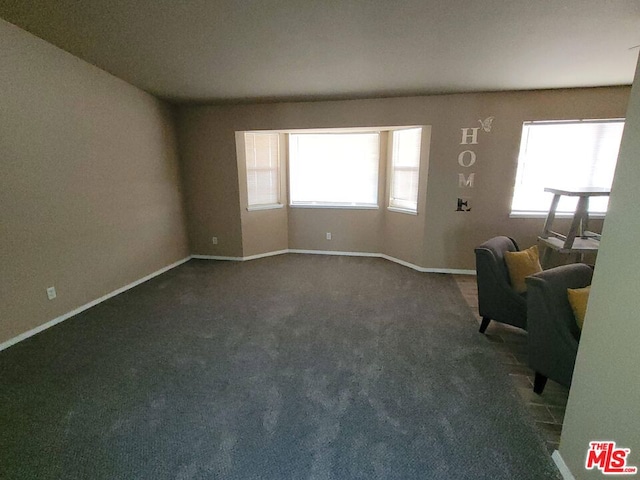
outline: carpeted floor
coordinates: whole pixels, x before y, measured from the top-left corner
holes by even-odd
[[[0,353],[0,478],[13,479],[337,479],[558,479],[559,475],[495,353],[477,332],[477,324],[451,276],[420,273],[381,259],[290,254],[246,262],[191,261]]]

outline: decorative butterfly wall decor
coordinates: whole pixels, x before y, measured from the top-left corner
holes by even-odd
[[[492,127],[492,123],[495,117],[494,116],[490,116],[483,120],[481,119],[478,120],[484,132],[490,132]]]

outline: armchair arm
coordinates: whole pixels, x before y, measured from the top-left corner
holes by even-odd
[[[550,269],[528,277],[526,281],[527,285],[529,364],[536,372],[567,386],[571,383],[580,334],[567,295],[567,288],[581,288],[591,284],[593,269],[586,264],[571,264]]]
[[[497,237],[475,248],[478,292],[479,312],[481,316],[526,329],[526,298],[514,291],[509,282],[509,278],[504,259],[504,251],[518,251],[517,246],[513,240],[507,237]]]

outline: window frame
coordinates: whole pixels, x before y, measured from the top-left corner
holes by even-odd
[[[424,127],[420,126],[404,126],[388,130],[388,136],[389,146],[387,156],[387,163],[388,167],[387,176],[388,187],[387,204],[387,210],[398,213],[414,215],[418,215],[418,207],[420,195],[420,176],[422,165],[423,152],[422,151],[424,135]],[[396,133],[418,129],[419,133],[419,142],[417,154],[417,165],[414,167],[396,167]],[[394,184],[395,172],[402,168],[415,172],[416,177],[415,207],[407,207],[400,205],[394,205]]]
[[[390,212],[413,215],[417,215],[420,203],[424,203],[424,190],[426,186],[419,183],[425,179],[421,178],[428,166],[429,148],[431,133],[431,125],[412,125],[320,128],[257,130],[236,130],[236,147],[241,185],[241,193],[245,190],[242,201],[247,211],[254,211],[284,208],[311,209],[378,210],[383,207]],[[316,202],[310,203],[292,203],[291,198],[292,184],[290,172],[290,136],[296,134],[321,134],[324,133],[342,134],[361,133],[375,133],[378,138],[376,150],[377,162],[376,202],[364,204],[355,202],[343,203]],[[256,134],[271,134],[279,136],[279,170],[280,186],[277,204],[249,204],[249,177],[251,170],[247,165],[247,133]],[[416,210],[399,208],[389,204],[391,188],[390,182],[392,178],[392,156],[391,139],[394,131],[420,129],[420,148],[417,171],[418,176]],[[369,169],[370,175],[374,169]],[[427,143],[427,150],[423,148]]]
[[[287,147],[288,163],[287,173],[288,177],[288,207],[293,208],[332,209],[371,210],[379,209],[380,197],[380,173],[381,160],[383,160],[382,151],[382,136],[384,132],[376,128],[330,128],[328,129],[303,129],[288,131],[287,135],[288,149]],[[375,134],[377,138],[377,142],[375,167],[370,173],[374,172],[375,180],[375,202],[333,202],[318,200],[320,201],[307,201],[293,200],[292,195],[294,174],[292,174],[293,163],[292,158],[292,137],[296,135],[326,135],[352,135]]]
[[[283,197],[283,179],[283,150],[282,146],[283,142],[280,133],[276,131],[244,131],[242,135],[244,152],[245,178],[247,193],[247,211],[267,210],[284,208]],[[249,157],[247,154],[247,135],[271,135],[276,137],[276,160],[274,168],[249,168]],[[275,170],[276,179],[275,184],[277,191],[275,192],[276,202],[268,203],[256,203],[252,204],[250,199],[251,197],[249,182],[250,172],[256,170],[267,171],[271,171]]]
[[[526,165],[526,152],[528,145],[528,137],[531,132],[530,127],[550,125],[575,125],[598,124],[606,124],[615,123],[622,124],[621,136],[624,128],[625,118],[609,118],[605,119],[586,119],[527,121],[523,122],[522,126],[518,156],[516,160],[517,161],[515,178],[513,182],[509,218],[545,218],[548,214],[548,208],[544,210],[517,208],[513,208],[517,200],[518,190],[523,183],[523,177],[531,167],[531,164]],[[570,188],[572,180],[569,176],[563,179],[551,181],[546,187]],[[561,218],[568,218],[573,217],[574,211],[567,207],[567,209],[557,210],[556,217]],[[592,218],[604,218],[607,212],[597,211],[590,204],[589,216]],[[593,182],[589,185],[579,185],[582,186],[598,186],[608,188],[608,186],[596,184]],[[617,154],[613,166],[613,170],[609,169],[612,177],[617,161]],[[550,204],[552,195],[547,193]],[[596,163],[592,162],[590,168]],[[570,145],[566,145],[565,148],[570,147]],[[519,195],[523,195],[522,190]],[[572,164],[567,162],[569,166]]]

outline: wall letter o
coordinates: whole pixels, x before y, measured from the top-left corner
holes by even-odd
[[[476,153],[470,150],[465,150],[460,153],[458,157],[458,161],[459,165],[466,168],[470,167],[474,165],[476,161]],[[468,163],[465,163],[465,155],[469,154],[469,158]]]

